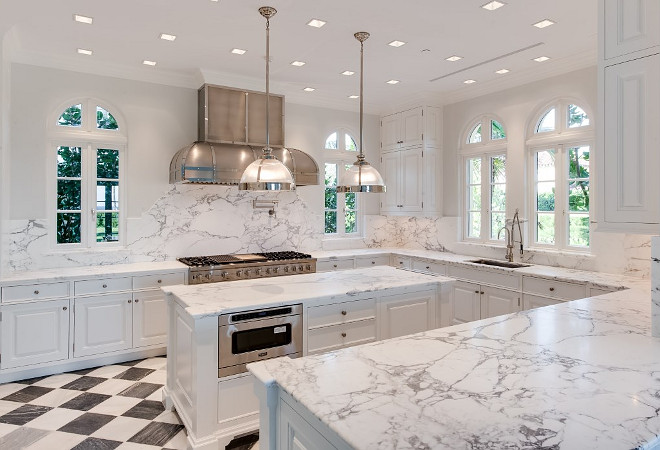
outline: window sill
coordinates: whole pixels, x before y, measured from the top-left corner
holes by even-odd
[[[534,247],[524,247],[524,251],[537,254],[544,254],[557,256],[578,257],[576,256],[592,259],[597,257],[589,251],[558,250],[554,249]],[[489,243],[465,241],[461,241],[456,243],[459,245],[463,245],[474,249],[483,248],[481,249],[495,250],[505,252],[507,247],[504,245],[498,245],[493,243]],[[514,256],[518,256],[519,247],[514,244]]]
[[[44,255],[50,256],[54,256],[72,254],[87,254],[110,253],[124,251],[129,251],[126,247],[122,245],[111,246],[113,247],[99,248],[89,248],[91,247],[83,248],[57,249],[51,249]]]

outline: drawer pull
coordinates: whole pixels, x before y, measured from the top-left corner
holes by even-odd
[[[108,287],[107,284],[103,284],[102,287],[103,288],[107,288]]]
[[[344,317],[345,316],[347,315],[347,311],[343,310],[342,309],[341,313]]]
[[[63,311],[67,311],[68,308],[65,306],[63,307]]]
[[[549,289],[552,293],[555,289],[554,287],[550,287]]]
[[[347,334],[344,332],[341,333],[342,338],[346,338]]]
[[[39,290],[35,290],[34,293],[35,295],[39,295],[40,291]]]
[[[371,261],[371,264],[374,265],[375,265],[376,262],[375,261]]]
[[[334,263],[333,268],[337,268],[338,267],[336,263],[335,265]]]
[[[478,294],[481,292],[479,290],[475,290],[474,293]]]
[[[135,299],[135,303],[138,303],[139,301],[139,299]]]
[[[129,305],[131,302],[132,304],[132,300],[128,300]]]
[[[162,282],[161,278],[160,280],[159,278],[157,281],[158,284],[161,284]]]
[[[430,266],[428,266],[424,267],[428,270],[430,269]]]
[[[484,291],[482,291],[479,293],[483,295],[484,293]]]

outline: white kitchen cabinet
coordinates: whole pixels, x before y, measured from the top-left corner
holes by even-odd
[[[393,338],[420,332],[435,328],[435,322],[437,302],[437,292],[435,290],[401,295],[382,297],[379,302],[378,308],[378,340]]]
[[[441,275],[445,275],[446,271],[446,265],[441,263],[435,262],[431,262],[426,260],[422,260],[413,258],[411,262],[411,267],[413,271],[432,274]]]
[[[522,306],[521,297],[521,293],[517,291],[513,291],[485,286],[481,286],[480,290],[481,300],[481,319],[499,316],[513,313],[521,310]]]
[[[609,293],[616,292],[619,290],[615,288],[609,288],[611,289],[604,288],[588,287],[587,291],[587,296],[590,297],[607,294]]]
[[[142,347],[152,345],[166,345],[168,322],[167,304],[164,295],[161,291],[146,291],[138,293],[134,293],[133,298],[132,339],[133,347]]]
[[[526,310],[533,309],[556,304],[562,303],[562,300],[551,298],[544,297],[531,294],[523,293],[523,309]]]
[[[404,269],[410,269],[412,264],[412,261],[410,257],[398,255],[395,254],[391,256],[391,261],[390,265],[393,267]]]
[[[587,297],[585,284],[580,284],[534,277],[528,276],[523,276],[523,292],[539,295],[550,298],[555,298],[561,300],[573,300]]]
[[[336,450],[336,448],[320,433],[306,421],[284,401],[280,399],[279,404],[279,430],[278,434],[279,440],[277,448],[280,450]]]
[[[390,264],[390,255],[385,254],[385,255],[364,256],[360,256],[356,257],[355,262],[355,268],[361,268],[367,267],[380,266],[385,265],[386,266]]]
[[[355,266],[355,259],[351,257],[352,258],[336,258],[324,260],[318,259],[316,265],[316,272],[324,272],[340,270],[353,269]]]
[[[69,326],[70,320],[69,299],[6,305],[0,308],[1,318],[0,326],[1,330],[1,353],[0,368],[5,369],[64,360],[69,357]]]
[[[656,0],[604,0],[602,14],[604,22],[604,59],[610,59],[654,47],[660,45],[660,3]]]
[[[132,345],[132,293],[114,294],[75,299],[74,348],[74,357],[86,356],[129,349]]]
[[[420,145],[423,143],[424,125],[424,108],[418,107],[387,116],[384,116],[381,120],[381,149],[384,151],[389,151],[407,147]]]
[[[45,283],[21,285],[9,286],[2,287],[1,291],[2,303],[7,303],[25,301],[36,301],[46,299],[69,298],[69,282],[57,282],[55,283]]]
[[[442,324],[447,326],[465,323],[480,320],[481,314],[480,285],[478,284],[462,281],[455,281],[450,289],[450,312],[448,320]]]

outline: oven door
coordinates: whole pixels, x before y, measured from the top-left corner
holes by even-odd
[[[271,358],[302,353],[302,323],[300,315],[289,315],[287,316],[242,322],[219,326],[219,357],[218,361],[219,377],[237,374],[246,371],[245,364]]]

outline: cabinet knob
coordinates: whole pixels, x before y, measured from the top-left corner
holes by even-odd
[[[484,293],[484,291],[482,291],[479,293],[483,295]]]
[[[65,306],[63,308],[64,311],[67,311],[68,308]]]
[[[478,294],[481,292],[478,290],[473,291],[477,294]]]
[[[135,303],[138,303],[139,301],[139,299],[135,299]]]
[[[161,284],[162,282],[161,278],[160,280],[159,278],[157,281],[158,284]]]
[[[376,262],[375,261],[371,261],[371,264],[374,265],[375,265]]]
[[[428,270],[430,269],[430,266],[428,266],[424,267]]]
[[[403,263],[403,261],[399,261],[399,264],[402,265]]]
[[[342,338],[344,338],[348,335],[344,332],[341,333]]]
[[[107,284],[103,284],[102,287],[103,288],[107,288],[108,287]]]
[[[341,311],[341,315],[345,316],[347,315],[347,311],[343,310]]]
[[[129,298],[128,303],[132,303],[132,299],[131,301]]]
[[[333,268],[337,268],[337,264],[335,264],[334,263]]]
[[[550,287],[549,289],[551,292],[555,290],[555,288],[554,287]]]
[[[34,293],[35,295],[39,295],[40,291],[39,290],[35,290]]]

